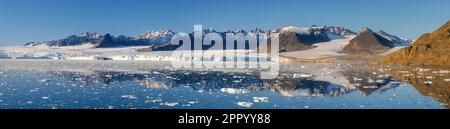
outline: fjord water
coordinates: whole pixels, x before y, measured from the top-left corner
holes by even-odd
[[[280,76],[275,79],[263,80],[259,78],[258,71],[246,70],[216,70],[172,69],[168,64],[160,62],[80,61],[23,60],[0,60],[0,109],[91,109],[95,108],[108,109],[162,109],[169,108],[220,109],[248,108],[303,109],[326,109],[405,108],[449,108],[450,83],[448,69],[442,69],[407,68],[409,70],[402,70],[344,63],[294,63],[281,65]]]

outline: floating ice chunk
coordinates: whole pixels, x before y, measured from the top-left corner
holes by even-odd
[[[0,93],[0,96],[3,96],[3,93]]]
[[[363,88],[368,89],[375,89],[379,87],[375,86],[363,86]]]
[[[51,80],[46,79],[42,79],[38,82],[45,83],[47,83]]]
[[[40,97],[43,99],[46,99],[44,100],[51,98],[47,96]]]
[[[239,80],[233,80],[234,83],[240,83],[244,80],[241,79],[237,79]]]
[[[170,107],[175,106],[179,104],[176,102],[163,102],[165,103],[160,103],[160,105],[170,106],[172,106]]]
[[[162,102],[162,100],[160,99],[155,99],[153,100],[147,100],[143,103],[149,103],[152,102],[150,103]]]
[[[377,83],[384,83],[386,81],[382,80],[376,80]]]
[[[376,82],[372,79],[369,79],[368,82],[369,83],[373,83]]]
[[[434,79],[436,77],[432,76],[427,76],[426,79]]]
[[[190,101],[187,103],[191,104],[195,104],[199,102],[200,101]]]
[[[362,81],[362,78],[359,78],[355,77],[354,80],[357,81]]]
[[[309,78],[313,76],[310,74],[300,73],[302,74],[293,74],[293,77],[291,78]]]
[[[137,97],[133,95],[122,95],[121,98],[135,99],[137,99]]]
[[[388,83],[392,84],[401,84],[403,82],[397,81],[392,81]]]
[[[237,102],[237,106],[238,105],[242,107],[250,108],[253,104],[254,103],[248,102]]]
[[[265,103],[269,102],[269,98],[267,97],[251,97],[253,98],[253,102],[258,103]]]
[[[424,84],[427,84],[430,85],[434,83],[431,81],[425,81]]]
[[[221,92],[232,94],[244,94],[250,92],[248,90],[244,89],[229,88],[221,88]]]

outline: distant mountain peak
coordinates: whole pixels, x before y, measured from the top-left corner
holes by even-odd
[[[255,28],[250,31],[252,33],[265,33],[265,31],[259,28]]]
[[[366,27],[363,27],[361,31],[359,32],[368,32],[366,31],[370,32],[373,32],[370,28]]]
[[[379,54],[387,51],[396,45],[390,40],[374,32],[370,29],[366,27],[364,27],[350,42],[348,45],[346,45],[342,51],[343,52],[347,54]]]
[[[299,34],[307,35],[311,34],[310,29],[306,27],[302,27],[290,26],[284,26],[286,27],[282,27],[280,33],[293,32]]]
[[[174,35],[176,33],[171,30],[167,29],[168,30],[163,30],[147,31],[147,32],[143,34],[138,37],[140,39],[152,39],[158,37],[165,37],[170,36],[170,37]]]
[[[95,32],[91,33],[93,32],[84,32],[86,33],[81,33],[80,36],[81,37],[96,38],[100,37],[102,35],[99,33]]]

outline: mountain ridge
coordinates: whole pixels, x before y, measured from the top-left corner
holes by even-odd
[[[385,56],[379,62],[382,64],[390,65],[392,64],[396,65],[413,66],[450,66],[450,20],[432,33],[428,33],[423,35],[416,40],[413,45],[402,49],[394,53]]]

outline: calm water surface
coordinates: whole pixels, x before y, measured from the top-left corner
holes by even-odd
[[[352,109],[369,108],[449,108],[450,84],[450,77],[447,69],[405,68],[381,68],[341,63],[316,64],[306,63],[296,63],[282,65],[279,77],[275,79],[265,80],[260,79],[257,71],[229,70],[198,70],[174,69],[158,63],[144,62],[137,63],[121,62],[63,62],[59,61],[38,60],[15,61],[3,60],[0,63],[0,109],[77,109],[81,108],[90,109],[94,108],[111,109],[153,109],[176,108],[215,108],[224,109],[245,108],[308,109],[335,109],[348,108]]]

